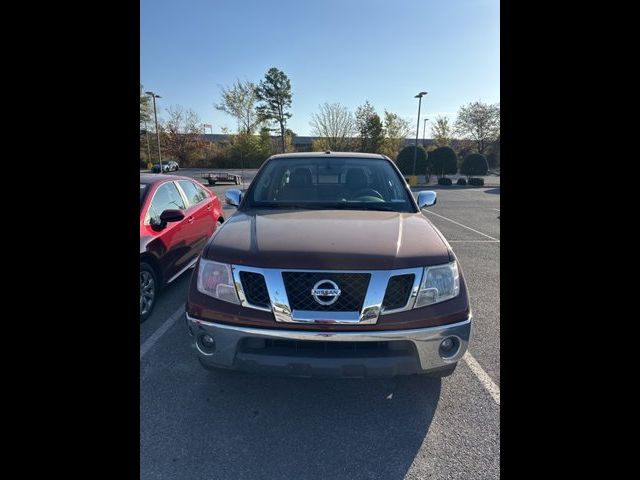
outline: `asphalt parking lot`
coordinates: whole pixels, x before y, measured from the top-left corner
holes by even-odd
[[[488,479],[499,478],[500,446],[500,304],[499,300],[500,226],[500,187],[469,188],[428,186],[439,194],[437,204],[424,212],[450,242],[462,266],[469,289],[474,316],[473,335],[468,352],[454,374],[441,380],[418,377],[401,377],[389,379],[349,379],[339,380],[265,377],[235,372],[207,372],[200,366],[191,347],[182,315],[191,270],[165,289],[149,319],[140,326],[140,479],[232,479],[281,478]],[[222,198],[226,189],[239,187],[226,184],[211,188]],[[245,181],[252,180],[255,171],[245,171]],[[225,208],[225,216],[232,215],[234,208]],[[197,172],[181,171],[177,173],[196,176]]]

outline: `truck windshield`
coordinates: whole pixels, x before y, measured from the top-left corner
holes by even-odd
[[[415,207],[411,201],[404,180],[386,159],[341,157],[291,157],[270,160],[252,183],[247,200],[249,208],[284,208],[376,210],[406,212],[416,212]]]

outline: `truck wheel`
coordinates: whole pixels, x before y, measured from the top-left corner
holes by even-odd
[[[148,264],[144,262],[140,262],[140,323],[141,323],[148,319],[152,312],[154,307],[158,289],[157,277],[152,267]]]
[[[211,186],[215,185],[215,181],[210,178],[208,180],[208,184]]]
[[[457,366],[457,361],[456,363],[428,373],[426,374],[428,377],[437,378],[441,378],[449,376],[453,374]]]

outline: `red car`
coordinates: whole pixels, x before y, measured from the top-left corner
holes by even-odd
[[[151,314],[159,289],[163,286],[171,282],[195,264],[209,238],[224,221],[221,203],[216,195],[197,181],[187,177],[166,175],[140,174],[140,322],[146,320]]]

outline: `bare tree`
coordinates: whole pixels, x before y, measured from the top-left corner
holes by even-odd
[[[312,118],[310,125],[312,128],[312,135],[323,138],[322,146],[329,150],[340,151],[347,151],[351,149],[352,143],[352,137],[356,135],[355,120],[353,114],[344,106],[339,103],[330,103],[326,102],[319,106],[319,112],[312,114]]]
[[[256,85],[249,81],[243,81],[238,80],[230,87],[220,87],[221,91],[221,103],[213,105],[217,110],[225,112],[236,119],[238,127],[238,131],[252,135],[258,123],[255,108],[257,100]]]
[[[164,150],[168,156],[175,159],[184,166],[188,166],[194,155],[202,150],[204,146],[204,130],[200,119],[197,113],[190,109],[186,110],[180,106],[172,106],[167,110],[168,118],[162,122],[161,140]]]
[[[461,138],[471,140],[475,145],[478,153],[483,154],[487,147],[499,137],[500,133],[500,108],[499,103],[495,104],[487,104],[480,102],[473,102],[460,107],[455,125],[455,131]]]
[[[447,117],[442,116],[438,115],[434,120],[431,127],[431,133],[438,146],[449,146],[451,142],[451,137],[452,129],[450,125]]]

